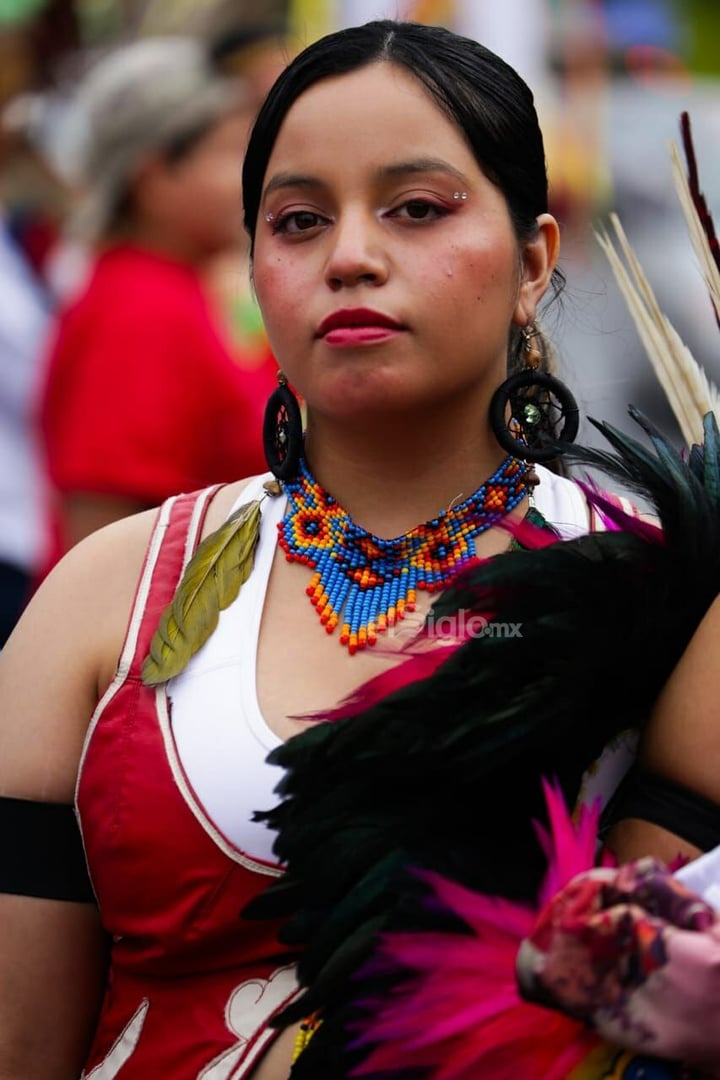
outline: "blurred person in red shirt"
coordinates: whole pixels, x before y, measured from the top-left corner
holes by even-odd
[[[78,94],[78,109],[84,125],[80,169],[84,183],[75,221],[75,232],[93,244],[97,253],[84,286],[60,315],[51,346],[40,412],[47,469],[53,491],[58,542],[51,562],[85,535],[112,521],[154,505],[169,495],[265,470],[261,439],[262,411],[276,368],[268,352],[267,363],[242,368],[210,299],[202,275],[213,259],[242,242],[240,174],[249,121],[240,80],[225,78],[213,68],[202,44],[192,38],[146,39],[115,51],[92,68]]]

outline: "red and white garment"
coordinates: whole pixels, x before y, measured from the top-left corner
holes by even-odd
[[[278,801],[273,792],[281,772],[264,759],[280,740],[266,725],[257,700],[255,673],[259,629],[285,498],[265,499],[253,572],[232,605],[221,613],[217,629],[179,677],[153,690],[141,684],[140,670],[162,611],[172,598],[186,564],[196,548],[213,489],[168,500],[162,509],[150,544],[117,674],[94,713],[82,757],[76,800],[91,877],[112,949],[107,991],[84,1075],[89,1080],[138,1080],[241,1080],[251,1074],[274,1035],[267,1022],[297,991],[294,972],[277,941],[275,924],[244,922],[240,911],[282,870],[271,856],[272,835],[250,819],[255,809],[268,809]],[[537,509],[566,537],[602,526],[589,518],[587,501],[577,485],[538,466],[541,483],[536,492]],[[256,477],[241,493],[239,504],[261,496],[264,477]]]
[[[221,834],[188,781],[174,741],[167,686],[151,689],[142,685],[140,670],[160,614],[173,595],[184,566],[197,544],[212,488],[197,495],[181,496],[164,503],[150,544],[117,674],[94,714],[82,758],[76,801],[89,867],[104,926],[112,940],[108,983],[94,1040],[83,1075],[88,1080],[149,1080],[239,1080],[249,1075],[275,1034],[267,1020],[297,993],[294,972],[277,941],[275,924],[243,921],[240,911],[282,871],[276,863],[247,855]]]

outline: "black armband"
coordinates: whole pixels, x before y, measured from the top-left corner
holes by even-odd
[[[87,868],[79,826],[72,805],[45,802],[0,796],[0,893],[59,900],[94,903],[95,899]]]
[[[603,815],[601,833],[606,834],[614,823],[625,819],[634,818],[652,823],[672,833],[703,851],[709,851],[720,844],[720,805],[690,789],[663,776],[636,768],[632,768],[609,803]]]

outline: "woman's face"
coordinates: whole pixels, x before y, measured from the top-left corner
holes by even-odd
[[[485,400],[504,376],[510,324],[526,324],[547,281],[528,275],[503,194],[482,173],[463,137],[419,83],[401,68],[378,62],[347,75],[322,81],[305,92],[290,108],[274,146],[265,177],[255,240],[254,281],[271,344],[281,367],[315,412],[340,416],[414,410],[476,392]]]

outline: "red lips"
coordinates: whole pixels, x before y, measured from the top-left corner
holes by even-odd
[[[316,337],[323,337],[331,331],[336,329],[360,327],[378,327],[399,330],[404,328],[402,324],[388,316],[372,309],[361,308],[341,309],[326,317],[321,323],[316,333]]]

